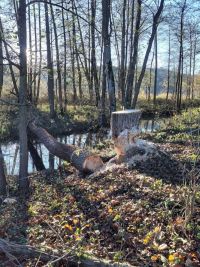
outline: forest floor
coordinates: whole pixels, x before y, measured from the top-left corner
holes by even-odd
[[[37,173],[30,176],[31,193],[24,203],[17,194],[16,185],[16,178],[10,177],[10,197],[17,199],[15,204],[0,204],[0,211],[1,216],[0,225],[0,237],[21,244],[28,244],[45,251],[58,254],[76,255],[79,259],[88,258],[95,256],[102,259],[108,259],[115,262],[127,262],[134,266],[173,266],[179,267],[200,266],[200,194],[199,173],[200,169],[198,141],[199,136],[197,132],[200,109],[194,109],[173,118],[166,127],[159,132],[144,135],[141,137],[157,143],[158,148],[166,152],[162,157],[153,157],[144,162],[140,162],[133,168],[129,168],[125,165],[116,166],[105,172],[82,178],[70,165],[65,163],[63,168],[53,173]],[[103,157],[114,152],[111,142],[106,141],[95,148]],[[25,262],[22,254],[18,260],[25,266],[43,266],[39,259]],[[0,255],[0,266],[13,266],[10,262]]]

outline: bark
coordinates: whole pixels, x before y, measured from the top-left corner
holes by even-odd
[[[27,60],[26,53],[27,47],[26,43],[27,39],[26,32],[26,0],[19,0],[18,19],[19,36],[20,58],[20,71],[19,94],[19,102],[20,106],[19,111],[19,133],[20,155],[19,178],[19,189],[25,194],[28,190],[28,151],[27,142],[28,144],[27,135],[27,115],[28,111],[27,104]]]
[[[39,28],[39,37],[40,35],[39,42],[39,57],[38,74],[37,89],[35,103],[37,105],[39,99],[40,91],[41,76],[42,66],[42,42],[41,38],[42,34],[41,21],[41,6],[39,2],[38,5],[38,12]]]
[[[37,75],[38,59],[38,42],[37,35],[38,37],[37,30],[37,24],[36,13],[35,4],[33,5],[34,21],[34,37],[35,53],[34,67],[33,78],[33,100],[34,104],[36,103],[37,93]],[[41,37],[41,35],[39,35],[39,40]]]
[[[4,170],[4,160],[2,151],[0,145],[0,195],[6,195],[6,178]],[[0,99],[1,97],[3,85],[3,49],[2,32],[0,28]]]
[[[0,195],[6,195],[6,187],[7,183],[6,182],[6,178],[4,170],[4,161],[3,154],[1,149],[1,145],[0,147]]]
[[[73,14],[72,26],[73,28],[73,42],[75,54],[77,68],[78,76],[78,82],[79,96],[81,100],[83,96],[82,87],[82,75],[80,65],[79,58],[80,60],[79,54],[77,42],[76,33],[76,27],[75,18]]]
[[[90,1],[92,0],[88,0],[88,4],[87,15],[89,19],[88,32],[88,64],[89,80],[89,97],[90,101],[93,101],[93,95],[94,97],[93,90],[93,81],[91,73],[91,22],[90,5]]]
[[[136,106],[137,101],[140,90],[141,85],[145,74],[146,68],[147,63],[152,46],[153,41],[157,30],[157,28],[159,21],[164,5],[164,0],[161,0],[159,7],[156,13],[153,17],[153,22],[151,35],[149,40],[147,49],[145,55],[142,67],[142,69],[137,82],[136,84],[134,96],[132,104],[132,107],[135,108]]]
[[[58,86],[58,98],[60,114],[63,115],[64,113],[63,105],[62,88],[61,71],[60,62],[59,49],[58,38],[57,31],[57,27],[56,25],[54,13],[52,5],[50,5],[51,11],[52,20],[53,24],[53,28],[55,41],[56,57],[57,76]],[[50,2],[51,4],[51,1]]]
[[[64,65],[63,76],[63,80],[64,86],[63,84],[64,94],[64,112],[68,111],[67,110],[67,44],[66,31],[65,20],[64,11],[62,8],[62,22],[63,32],[64,48]],[[64,0],[62,2],[62,7],[64,7]]]
[[[157,89],[157,81],[158,65],[158,54],[157,39],[157,29],[156,32],[154,41],[155,57],[155,65],[154,80],[154,90],[153,101],[154,107],[156,103]]]
[[[126,10],[127,0],[124,0],[123,3],[122,20],[122,31],[121,48],[121,58],[120,69],[119,86],[118,90],[121,90],[122,102],[122,106],[124,106],[125,96],[125,47],[126,29]]]
[[[167,83],[167,92],[166,99],[167,101],[169,96],[170,80],[170,71],[171,55],[171,32],[169,27],[169,32],[168,47],[168,68]]]
[[[16,166],[17,158],[19,150],[19,146],[17,145],[15,149],[15,151],[13,160],[13,164],[11,172],[11,175],[14,175],[15,168]]]
[[[3,34],[1,30],[1,27],[0,29],[0,96],[1,98],[3,87],[3,78],[4,74],[3,63]]]
[[[195,77],[196,61],[197,45],[197,37],[195,32],[194,48],[193,51],[193,64],[192,69],[193,67],[192,74],[192,83],[191,87],[192,101],[194,98],[194,87]]]
[[[34,123],[29,123],[29,128],[32,133],[38,138],[41,143],[43,143],[50,153],[58,157],[71,163],[74,167],[80,171],[88,173],[94,172],[104,165],[100,157],[89,152],[85,150],[82,150],[72,145],[68,145],[66,144],[60,143],[44,129],[35,125]]]
[[[95,97],[96,103],[97,108],[100,101],[99,83],[98,79],[98,75],[96,59],[96,44],[95,35],[95,31],[96,25],[95,27],[96,13],[96,0],[91,0],[91,75],[94,82],[95,93],[96,99]]]
[[[71,59],[71,63],[72,77],[73,93],[73,102],[75,103],[77,100],[77,92],[75,80],[75,57],[74,53],[75,55],[74,41],[72,40],[73,36],[73,34],[71,37],[71,32],[69,28],[68,32],[69,38],[69,44]],[[67,18],[68,20],[68,15]]]
[[[29,58],[30,62],[29,65],[28,82],[28,96],[30,101],[32,102],[33,98],[33,86],[32,88],[33,80],[33,60],[32,43],[32,26],[31,28],[32,23],[31,19],[31,15],[30,4],[28,7],[28,25],[29,41]]]
[[[134,51],[133,50],[133,55],[130,60],[128,73],[127,80],[127,84],[125,100],[125,106],[126,108],[130,108],[131,107],[131,103],[133,91],[133,84],[136,71],[137,60],[138,54],[139,33],[141,18],[141,8],[142,2],[143,1],[139,0],[137,2],[137,15],[136,22],[134,39],[133,43],[133,47]]]
[[[150,101],[151,97],[151,93],[152,79],[152,72],[153,64],[154,54],[154,50],[153,52],[150,66],[150,74],[148,88],[148,94],[147,98],[148,102]]]
[[[3,42],[5,50],[7,61],[8,59],[9,68],[10,72],[13,85],[14,90],[16,95],[17,95],[18,97],[19,93],[16,80],[15,75],[13,69],[13,67],[10,61],[10,57],[7,43],[5,39],[4,30],[3,32],[3,27],[2,22],[0,17],[0,31],[4,37]]]
[[[89,93],[90,100],[92,100],[93,96],[93,91],[91,85],[90,73],[88,64],[87,55],[85,47],[85,42],[84,40],[82,31],[80,22],[80,18],[77,11],[76,2],[77,1],[73,0],[72,3],[72,10],[74,11],[74,15],[76,15],[77,23],[78,23],[78,27],[80,35],[81,46],[82,50],[83,62],[82,66],[84,71],[87,82],[88,83]]]
[[[183,46],[184,28],[184,20],[186,5],[186,0],[185,0],[181,9],[180,27],[180,40],[179,55],[179,59],[177,75],[176,88],[176,108],[178,112],[181,110],[182,94],[182,90],[183,66]]]
[[[105,72],[106,78],[106,82],[108,90],[109,100],[109,106],[110,114],[114,111],[116,110],[116,104],[115,89],[115,85],[111,56],[111,45],[109,29],[110,23],[110,13],[111,5],[110,0],[102,0],[102,34],[104,51],[103,52],[103,72]],[[103,81],[103,86],[105,86],[105,81]],[[105,75],[104,78],[105,80]]]
[[[48,80],[48,95],[50,110],[50,116],[53,120],[55,116],[54,101],[54,86],[53,69],[53,65],[51,52],[50,37],[49,19],[48,10],[48,5],[49,4],[45,3],[45,16],[46,34],[46,38],[47,56],[47,62]]]
[[[43,163],[42,159],[39,155],[37,150],[34,146],[31,140],[30,139],[29,137],[28,144],[28,148],[33,161],[34,166],[35,166],[37,171],[40,171],[45,170],[45,167]]]

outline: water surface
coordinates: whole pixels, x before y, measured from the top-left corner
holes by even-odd
[[[82,148],[87,147],[94,147],[98,143],[110,138],[110,132],[109,130],[103,134],[95,133],[73,134],[60,137],[57,138],[58,141],[66,144],[70,144],[75,145]],[[2,144],[2,150],[6,167],[6,173],[9,175],[17,175],[19,171],[19,144],[16,142],[10,142],[6,144]],[[41,157],[46,168],[57,169],[62,162],[59,158],[52,156],[43,144],[36,144],[36,147]],[[158,130],[163,126],[164,126],[169,119],[162,119],[158,119],[144,120],[140,120],[139,130],[142,132],[152,132]],[[28,171],[30,173],[36,171],[35,167],[31,158],[29,154],[29,158]]]

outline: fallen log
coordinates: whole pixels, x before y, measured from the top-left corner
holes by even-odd
[[[21,256],[25,259],[38,259],[41,261],[39,262],[47,263],[42,266],[59,266],[55,264],[61,262],[65,265],[63,266],[74,267],[78,266],[85,267],[129,267],[133,266],[127,263],[114,263],[110,261],[94,258],[96,257],[88,258],[73,256],[74,252],[72,247],[72,251],[61,256],[44,252],[33,247],[28,245],[21,245],[6,241],[7,240],[1,239],[0,240],[0,253],[4,253],[6,257],[7,257],[12,260],[18,262],[17,258]]]
[[[99,169],[103,166],[103,162],[101,158],[99,156],[92,153],[86,150],[78,148],[72,145],[64,144],[59,142],[43,128],[41,127],[36,126],[35,123],[31,122],[28,126],[29,130],[38,138],[41,143],[43,143],[50,153],[60,158],[69,162],[77,169],[82,172],[87,173],[92,173]]]
[[[21,245],[6,241],[7,240],[1,239],[0,240],[0,253],[3,253],[10,258],[10,255],[13,259],[12,255],[13,256],[17,257],[22,256],[25,258],[33,259],[34,258],[40,258],[41,261],[47,262],[53,259],[57,259],[58,257],[59,256],[51,255],[49,254],[38,250],[33,247],[26,245]]]

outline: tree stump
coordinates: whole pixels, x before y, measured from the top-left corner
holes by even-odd
[[[118,159],[123,161],[123,160],[127,153],[135,142],[135,138],[138,132],[138,128],[139,120],[141,116],[141,110],[125,110],[121,111],[113,112],[111,118],[111,126],[112,138],[114,141],[115,150],[117,154]]]

